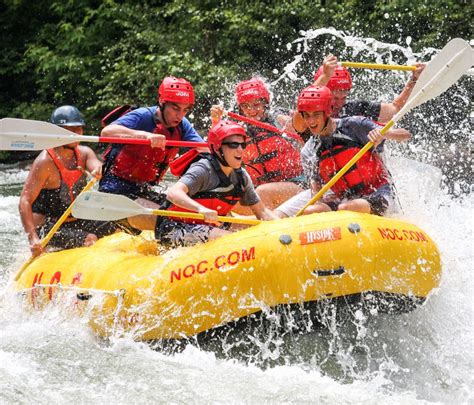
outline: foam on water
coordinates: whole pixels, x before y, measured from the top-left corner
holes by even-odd
[[[98,341],[81,324],[59,319],[55,313],[27,315],[14,310],[17,319],[9,319],[2,313],[0,324],[2,332],[0,355],[0,380],[5,388],[0,394],[0,400],[7,402],[41,403],[86,402],[135,403],[242,402],[246,403],[279,402],[310,402],[316,400],[322,403],[394,403],[393,400],[419,404],[413,391],[405,391],[394,395],[389,389],[392,384],[382,373],[369,380],[356,380],[349,384],[343,384],[315,370],[305,370],[299,365],[280,366],[266,370],[250,365],[244,365],[233,360],[222,360],[210,353],[189,345],[182,353],[166,355],[152,350],[146,345],[123,339],[119,339],[106,343]]]
[[[470,216],[471,199],[454,200],[439,188],[440,174],[439,169],[397,156],[390,156],[389,163],[398,188],[403,209],[403,218],[420,226],[436,241],[442,253],[443,275],[441,286],[432,294],[427,304],[410,314],[399,316],[380,316],[370,323],[361,319],[350,329],[333,328],[300,336],[257,335],[253,338],[262,358],[284,358],[271,368],[248,364],[189,345],[182,353],[167,355],[155,351],[145,345],[120,338],[107,343],[96,339],[82,320],[67,320],[53,309],[46,313],[26,314],[6,291],[0,300],[0,384],[5,387],[0,394],[0,401],[49,403],[98,401],[105,400],[120,403],[160,401],[165,402],[208,402],[212,401],[257,403],[264,402],[381,403],[469,402],[472,397],[472,283],[471,278],[472,232],[465,222]],[[8,217],[13,216],[18,202],[17,197],[0,197],[0,205]],[[23,239],[18,220],[12,220],[8,225],[10,243],[15,244]],[[6,273],[12,272],[19,264],[3,264],[3,287],[6,283]],[[240,345],[237,349],[245,352],[246,346]]]

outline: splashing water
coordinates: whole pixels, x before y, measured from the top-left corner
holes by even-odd
[[[27,171],[16,168],[0,168],[0,284],[2,291],[0,302],[0,402],[114,402],[118,403],[181,402],[230,402],[259,403],[263,402],[360,403],[469,403],[473,400],[472,309],[473,282],[471,278],[472,248],[472,231],[470,227],[472,196],[468,194],[471,176],[469,158],[464,149],[470,136],[468,87],[473,84],[471,77],[465,77],[445,95],[408,115],[401,123],[413,132],[414,140],[406,145],[390,145],[386,158],[397,188],[402,212],[396,215],[421,227],[435,240],[442,254],[443,276],[441,284],[424,306],[409,314],[398,316],[379,315],[370,320],[361,312],[355,312],[351,322],[339,326],[333,313],[327,313],[326,327],[299,334],[281,331],[277,326],[287,317],[268,308],[264,309],[271,322],[254,321],[253,329],[229,331],[213,341],[194,341],[177,354],[166,354],[126,338],[101,341],[92,336],[84,320],[68,319],[53,308],[45,313],[26,313],[7,287],[8,279],[28,257],[28,249],[17,211],[18,197]],[[325,28],[304,33],[286,47],[295,51],[294,58],[270,79],[274,103],[290,109],[298,90],[310,83],[314,72],[325,54],[342,48],[340,59],[403,64],[428,59],[436,52],[433,48],[414,53],[407,38],[407,47],[351,36],[337,30]],[[353,71],[355,86],[352,96],[389,101],[400,91],[408,77],[406,73]]]

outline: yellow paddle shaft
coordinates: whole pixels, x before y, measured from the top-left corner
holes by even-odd
[[[347,62],[340,62],[340,65],[344,67],[356,68],[375,69],[390,70],[413,71],[416,69],[416,66],[396,65],[381,64],[369,63]]]
[[[43,248],[47,245],[56,232],[66,219],[70,216],[74,203],[74,200],[70,205],[54,225],[45,237],[41,240],[41,244]],[[92,188],[95,183],[97,179],[94,176],[86,185],[82,191],[80,192],[83,193],[87,191],[88,191]]]
[[[338,173],[327,183],[319,190],[319,192],[295,215],[298,216],[302,215],[305,209],[316,202],[345,174],[373,145],[373,142],[368,142]],[[395,123],[394,121],[389,121],[380,131],[382,135],[386,133]]]
[[[188,212],[173,211],[163,210],[155,209],[157,210],[152,210],[152,215],[175,217],[195,219],[204,220],[204,216],[203,214]],[[242,218],[222,216],[218,216],[218,221],[223,222],[243,224],[250,225],[257,225],[262,221],[254,219]]]
[[[75,199],[62,215],[47,234],[41,241],[41,245],[44,249],[59,228],[63,223],[70,215],[74,204]],[[15,277],[15,281],[17,281],[26,268],[37,258],[32,256],[22,267],[18,272]],[[86,185],[81,192],[81,194],[85,192],[90,190],[96,182],[97,178],[93,177]]]

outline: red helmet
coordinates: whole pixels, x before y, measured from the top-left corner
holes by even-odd
[[[171,102],[187,104],[194,104],[195,98],[194,90],[191,84],[187,80],[170,76],[164,78],[158,89],[158,94],[160,102]]]
[[[349,72],[346,68],[341,66],[337,66],[334,72],[326,86],[332,91],[337,90],[351,90],[352,86],[352,80]],[[322,65],[315,74],[313,79],[315,80],[320,77],[323,71]]]
[[[241,104],[247,102],[257,99],[265,99],[268,105],[270,101],[270,95],[268,90],[263,81],[257,78],[252,78],[252,79],[245,81],[239,83],[236,87],[236,92],[237,104]]]
[[[218,151],[221,147],[224,139],[233,135],[238,135],[243,136],[246,141],[248,137],[245,130],[240,124],[229,120],[223,120],[225,121],[220,121],[211,128],[208,134],[208,139],[207,141],[212,151]]]
[[[301,91],[298,97],[297,102],[297,110],[300,112],[305,111],[310,112],[319,111],[323,111],[326,117],[330,117],[332,110],[332,94],[331,90],[327,87],[323,86],[309,86]]]

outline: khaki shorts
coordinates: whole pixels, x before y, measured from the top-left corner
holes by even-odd
[[[308,189],[297,194],[277,207],[276,209],[284,214],[288,217],[294,217],[299,211],[301,209],[310,201],[313,196],[312,190]]]
[[[159,218],[156,223],[155,230],[155,239],[160,242],[164,246],[173,247],[188,246],[192,246],[198,243],[203,243],[208,242],[211,230],[215,227],[204,224],[192,224],[174,220],[167,218]]]
[[[393,195],[390,184],[385,184],[373,193],[366,196],[357,197],[368,201],[371,207],[371,213],[378,215],[382,215],[390,208],[394,205],[393,199]],[[311,199],[314,195],[310,189],[307,189],[294,196],[275,209],[290,217],[295,216]],[[337,210],[338,205],[348,200],[346,199],[335,199],[333,194],[330,190],[324,197],[319,201],[328,205],[333,211]],[[328,201],[324,201],[326,197]]]

